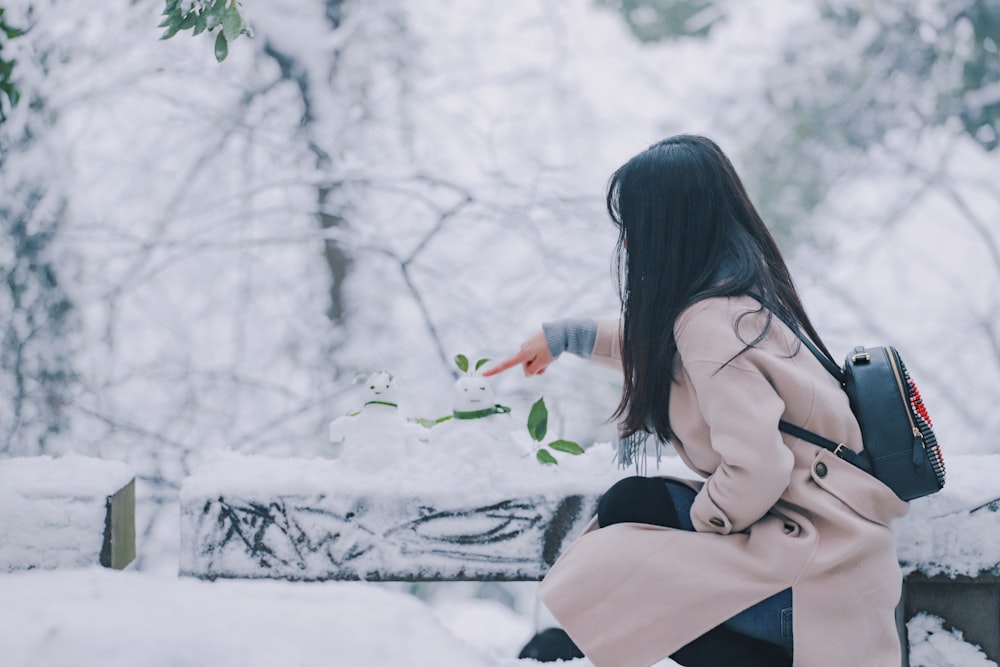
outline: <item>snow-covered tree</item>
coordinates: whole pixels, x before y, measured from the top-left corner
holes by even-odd
[[[810,280],[829,298],[829,308],[843,326],[924,354],[910,362],[916,375],[931,385],[931,403],[944,409],[946,433],[971,450],[990,448],[998,421],[993,406],[1000,374],[1000,294],[1000,190],[988,175],[997,170],[1000,129],[1000,64],[1000,5],[994,0],[934,0],[929,2],[837,0],[816,3],[817,14],[788,34],[783,61],[770,69],[766,91],[767,106],[752,117],[757,139],[749,146],[753,187],[778,230],[814,249],[800,264]],[[947,349],[950,362],[941,364],[935,352]]]
[[[77,387],[72,347],[78,323],[68,283],[75,277],[72,255],[56,239],[65,226],[66,208],[65,191],[52,179],[61,173],[51,135],[52,109],[44,79],[46,64],[64,55],[59,45],[45,39],[28,41],[22,38],[9,43],[0,64],[0,190],[4,193],[0,203],[0,312],[5,313],[0,322],[0,455],[29,455],[59,451],[60,447],[53,440],[69,426],[68,406]],[[0,8],[0,44],[22,32],[12,24],[28,25],[31,18],[29,11],[12,16]],[[20,106],[11,106],[22,98]]]
[[[1000,304],[995,287],[1000,277],[1000,190],[987,175],[996,171],[1000,115],[1000,5],[994,0],[931,0],[927,2],[850,0],[823,0],[785,5],[645,0],[603,0],[597,4],[616,8],[638,40],[698,42],[682,37],[703,37],[706,63],[701,84],[712,101],[710,134],[732,137],[733,152],[756,203],[788,252],[795,255],[796,272],[814,303],[815,316],[837,348],[886,341],[912,352],[910,364],[942,424],[945,443],[972,451],[994,448],[996,386],[1000,380]],[[747,27],[771,13],[785,12],[787,20],[768,32],[774,50],[746,40]],[[741,78],[732,75],[740,54],[761,64]],[[665,80],[685,73],[680,64],[671,66]],[[947,365],[930,350],[950,349]]]

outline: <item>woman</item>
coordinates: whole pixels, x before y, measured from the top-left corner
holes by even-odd
[[[626,163],[611,177],[606,206],[619,231],[618,250],[622,321],[551,323],[487,375],[521,364],[527,376],[541,373],[565,349],[622,369],[625,381],[616,415],[625,437],[648,433],[672,444],[688,467],[705,479],[701,482],[656,478],[629,478],[612,487],[599,504],[597,521],[560,558],[542,583],[539,595],[596,667],[646,667],[668,656],[685,666],[792,664],[801,667],[894,667],[902,662],[894,617],[902,582],[888,522],[906,513],[908,506],[877,480],[825,450],[778,431],[781,418],[861,451],[861,434],[842,388],[781,320],[792,322],[826,352],[806,314],[779,250],[748,197],[730,161],[711,140],[685,134],[655,144]]]

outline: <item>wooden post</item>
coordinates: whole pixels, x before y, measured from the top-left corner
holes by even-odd
[[[135,524],[135,482],[134,477],[126,486],[107,498],[106,503],[105,528],[100,556],[100,564],[105,567],[121,570],[134,560],[136,555]]]

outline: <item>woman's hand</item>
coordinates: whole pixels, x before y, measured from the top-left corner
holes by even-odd
[[[526,376],[541,375],[549,364],[553,362],[554,358],[549,349],[544,333],[540,331],[522,344],[519,352],[512,356],[502,361],[497,365],[483,372],[483,376],[493,376],[520,364]]]

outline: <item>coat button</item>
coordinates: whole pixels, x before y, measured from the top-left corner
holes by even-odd
[[[714,517],[709,520],[709,523],[717,527],[721,528],[725,526],[724,520],[718,517]]]
[[[816,475],[820,478],[824,478],[828,473],[828,469],[826,464],[822,462],[818,462],[815,466],[815,471]]]

